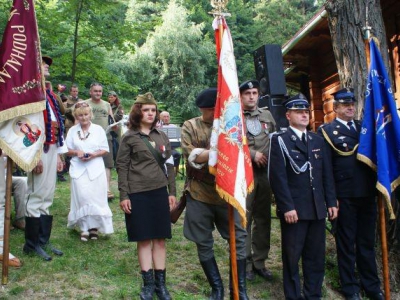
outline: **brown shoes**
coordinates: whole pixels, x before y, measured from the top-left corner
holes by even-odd
[[[9,254],[9,257],[8,266],[18,268],[20,268],[22,265],[21,261],[16,257],[10,258],[11,254]],[[0,260],[2,264],[3,261],[3,254],[0,254]]]
[[[18,219],[20,220],[16,220],[12,223],[13,227],[24,231],[25,229],[25,220],[23,219]]]

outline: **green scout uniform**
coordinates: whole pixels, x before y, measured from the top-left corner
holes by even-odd
[[[254,189],[252,193],[248,195],[246,200],[247,218],[246,258],[247,259],[246,268],[247,272],[253,269],[253,264],[256,269],[261,269],[265,267],[265,261],[268,257],[270,246],[271,218],[271,204],[272,194],[267,175],[267,167],[263,167],[259,168],[254,162],[255,155],[257,151],[262,153],[268,157],[270,140],[269,135],[276,130],[276,126],[275,121],[271,113],[265,108],[257,108],[252,111],[244,111],[247,132],[246,133],[252,161],[253,161]]]

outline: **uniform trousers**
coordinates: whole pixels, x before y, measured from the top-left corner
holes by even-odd
[[[41,215],[49,215],[49,208],[53,202],[57,176],[57,145],[55,144],[50,145],[47,153],[43,152],[41,158],[43,165],[43,171],[40,175],[32,172],[28,173],[28,187],[26,203],[26,217],[40,218]]]
[[[252,193],[247,196],[246,203],[246,207],[247,211],[246,215],[247,219],[246,256],[246,271],[252,270],[253,264],[256,269],[261,269],[265,267],[265,261],[268,257],[270,246],[271,222],[271,202],[272,194],[267,175],[267,168],[255,168],[254,169],[254,189]]]
[[[214,243],[213,232],[216,227],[220,234],[225,240],[229,241],[229,229],[228,208],[228,204],[220,205],[215,205],[202,202],[192,199],[190,195],[187,195],[187,201],[184,225],[184,234],[186,238],[196,243],[199,259],[201,261],[206,261],[214,257],[214,252],[213,247]],[[236,245],[237,260],[245,259],[245,244],[246,232],[240,224],[240,218],[236,210],[234,210]]]
[[[377,215],[377,206],[375,201],[375,197],[361,197],[359,198],[345,198],[339,199],[339,203],[340,211],[338,215],[336,238],[338,265],[342,292],[346,295],[350,295],[361,292],[356,276],[355,267],[357,264],[358,273],[362,288],[368,293],[380,293],[380,282],[377,273],[377,268],[375,254],[375,235]]]
[[[325,249],[325,219],[319,220],[300,220],[294,224],[287,224],[284,219],[281,219],[281,233],[283,272],[283,280],[285,299],[291,300],[304,299],[321,299],[322,295],[322,285],[324,277]],[[303,284],[303,298],[301,292],[299,270],[299,265],[300,257],[302,260]]]

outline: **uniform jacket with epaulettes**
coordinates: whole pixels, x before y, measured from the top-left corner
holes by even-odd
[[[322,138],[316,134],[311,132],[307,132],[307,147],[290,127],[286,132],[274,134],[271,141],[270,166],[270,182],[277,204],[277,215],[283,218],[283,214],[292,210],[296,210],[299,220],[320,220],[325,218],[327,214],[327,208],[332,207],[336,207],[336,198],[332,171],[332,167],[326,152],[326,146]],[[279,136],[283,141],[289,154],[295,163],[300,167],[304,165],[308,160],[311,164],[312,172],[312,178],[310,175],[309,166],[305,172],[297,174],[293,169],[286,154],[282,151],[278,141]]]
[[[331,158],[331,163],[333,167],[333,171],[336,187],[336,193],[338,198],[358,197],[367,197],[376,194],[376,176],[374,171],[365,164],[356,158],[357,152],[356,150],[353,154],[348,156],[342,155],[333,149],[331,145],[324,139],[328,147],[329,154]],[[359,142],[359,133],[361,129],[361,125],[359,121],[354,121],[357,131],[357,132],[352,131],[344,124],[334,119],[331,123],[322,125],[318,130],[318,133],[323,137],[322,130],[323,130],[329,138],[333,146],[337,149],[343,152],[348,152],[353,150]]]

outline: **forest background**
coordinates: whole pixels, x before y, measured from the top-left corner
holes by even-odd
[[[157,100],[162,102],[161,108],[171,112],[173,123],[180,123],[198,114],[194,101],[197,94],[206,87],[216,86],[217,76],[217,66],[214,36],[212,26],[213,16],[208,13],[212,8],[209,0],[161,0],[157,1],[139,0],[128,1],[118,0],[36,0],[35,4],[42,54],[51,56],[54,60],[51,70],[51,80],[54,86],[64,84],[69,88],[73,83],[79,85],[81,98],[85,99],[89,97],[88,90],[93,81],[103,83],[105,98],[108,91],[115,90],[122,100],[124,106],[128,111],[137,94],[151,91]],[[253,57],[253,51],[265,44],[284,44],[319,9],[324,1],[318,0],[230,0],[226,9],[232,16],[227,18],[233,40],[239,80],[241,82],[255,77]],[[0,0],[0,38],[4,31],[12,4],[12,0]]]

